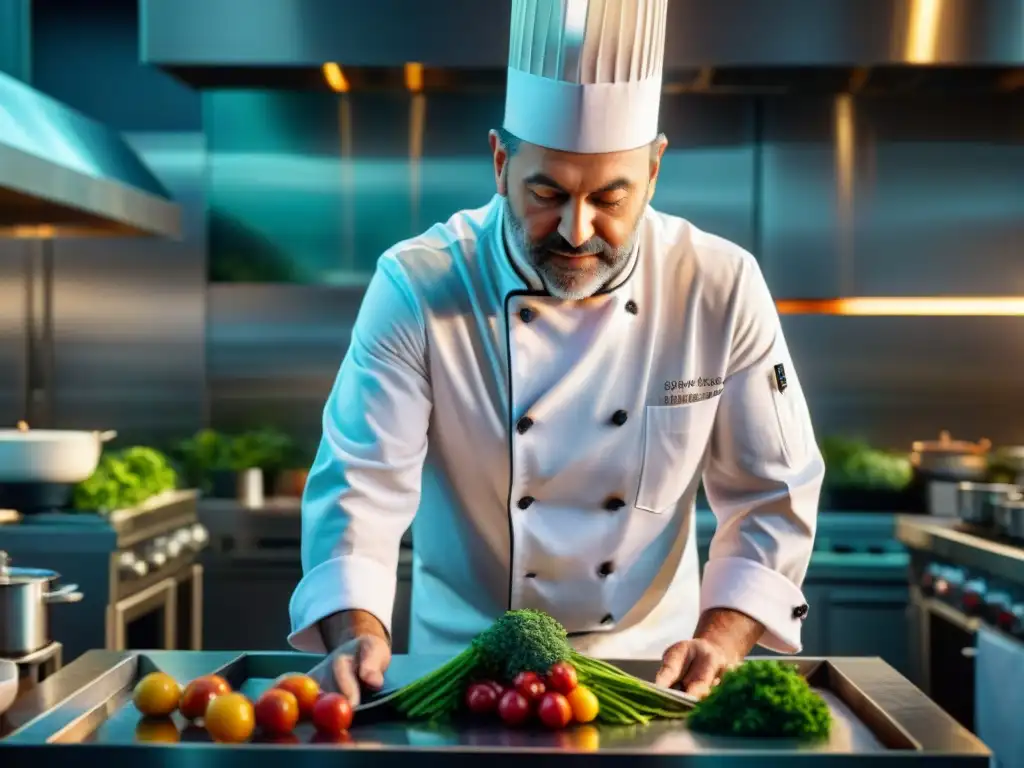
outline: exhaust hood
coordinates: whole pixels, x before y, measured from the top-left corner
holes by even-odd
[[[0,71],[0,236],[47,238],[58,237],[158,236],[178,239],[181,235],[181,212],[162,185],[118,133]]]
[[[697,93],[890,92],[1006,92],[1024,87],[1024,0],[670,0],[666,23],[665,64],[666,86]],[[251,0],[140,0],[140,47],[142,60],[197,88],[332,89],[320,68],[327,62],[339,64],[352,91],[404,88],[402,68],[408,61],[421,64],[426,90],[504,88],[511,0],[433,0],[429,3],[389,0],[262,0],[259,15],[250,11]]]

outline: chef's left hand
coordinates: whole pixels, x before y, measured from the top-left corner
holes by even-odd
[[[677,684],[686,692],[698,698],[702,698],[708,694],[712,686],[716,684],[723,673],[738,663],[733,654],[711,640],[703,639],[692,639],[674,644],[664,653],[662,665],[655,678],[656,685],[668,688]]]
[[[705,611],[700,618],[692,639],[676,643],[665,652],[662,664],[655,681],[657,685],[668,687],[678,684],[684,691],[698,698],[705,697],[726,671],[742,662],[763,634],[765,628],[759,622],[739,612],[724,608],[715,608]]]

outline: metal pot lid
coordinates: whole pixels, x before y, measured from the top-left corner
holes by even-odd
[[[991,449],[992,445],[990,440],[983,438],[976,443],[963,440],[954,440],[948,431],[942,430],[938,440],[916,441],[912,444],[912,450],[917,453],[964,454],[985,454]]]
[[[16,567],[10,567],[10,558],[6,552],[0,550],[0,586],[41,582],[49,582],[59,578],[59,574],[52,570]]]

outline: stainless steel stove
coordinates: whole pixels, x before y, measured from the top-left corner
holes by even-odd
[[[197,557],[210,538],[197,516],[197,491],[187,490],[160,495],[139,507],[106,515],[83,512],[59,511],[6,516],[0,528],[0,549],[7,551],[16,565],[57,570],[63,583],[77,583],[85,596],[81,602],[50,612],[51,639],[60,644],[64,661],[68,663],[89,649],[127,650],[134,649],[202,649],[203,570]]]
[[[911,600],[910,627],[918,661],[915,682],[954,717],[992,746],[1009,743],[1020,726],[1007,727],[1003,720],[1007,705],[1001,698],[1007,690],[1018,690],[1024,679],[1013,679],[1012,669],[1024,673],[1024,546],[991,529],[953,520],[942,520],[931,517],[902,517],[897,520],[897,537],[911,552],[910,584]],[[1004,750],[999,757],[1008,766],[1024,766],[1024,755],[1015,755],[1015,763]]]

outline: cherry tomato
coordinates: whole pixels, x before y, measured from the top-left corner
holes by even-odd
[[[502,697],[498,705],[498,713],[503,722],[511,726],[519,725],[526,721],[530,714],[530,705],[528,700],[516,690],[509,690]]]
[[[494,689],[499,700],[504,694],[508,690],[505,686],[500,683],[496,681],[490,681],[489,683]]]
[[[572,719],[573,715],[572,708],[564,695],[556,692],[550,692],[544,694],[538,707],[538,715],[542,723],[550,729],[561,729],[567,726]]]
[[[493,684],[484,682],[471,685],[467,690],[465,699],[468,709],[475,714],[488,714],[494,712],[498,704],[499,696]]]
[[[572,710],[573,718],[580,723],[589,723],[595,719],[599,711],[599,703],[595,694],[589,689],[583,686],[577,686],[574,690],[569,693],[567,697],[568,702]]]
[[[514,688],[518,692],[530,702],[538,702],[545,693],[545,687],[543,682],[539,676],[533,672],[521,672],[516,677],[514,681]]]
[[[564,695],[568,695],[578,685],[578,678],[575,668],[570,664],[566,662],[558,662],[551,667],[547,676],[546,683],[546,688]]]
[[[353,718],[353,710],[347,698],[340,694],[334,693],[327,693],[316,700],[311,714],[312,720],[317,731],[322,734],[335,737],[346,731],[351,725]]]

